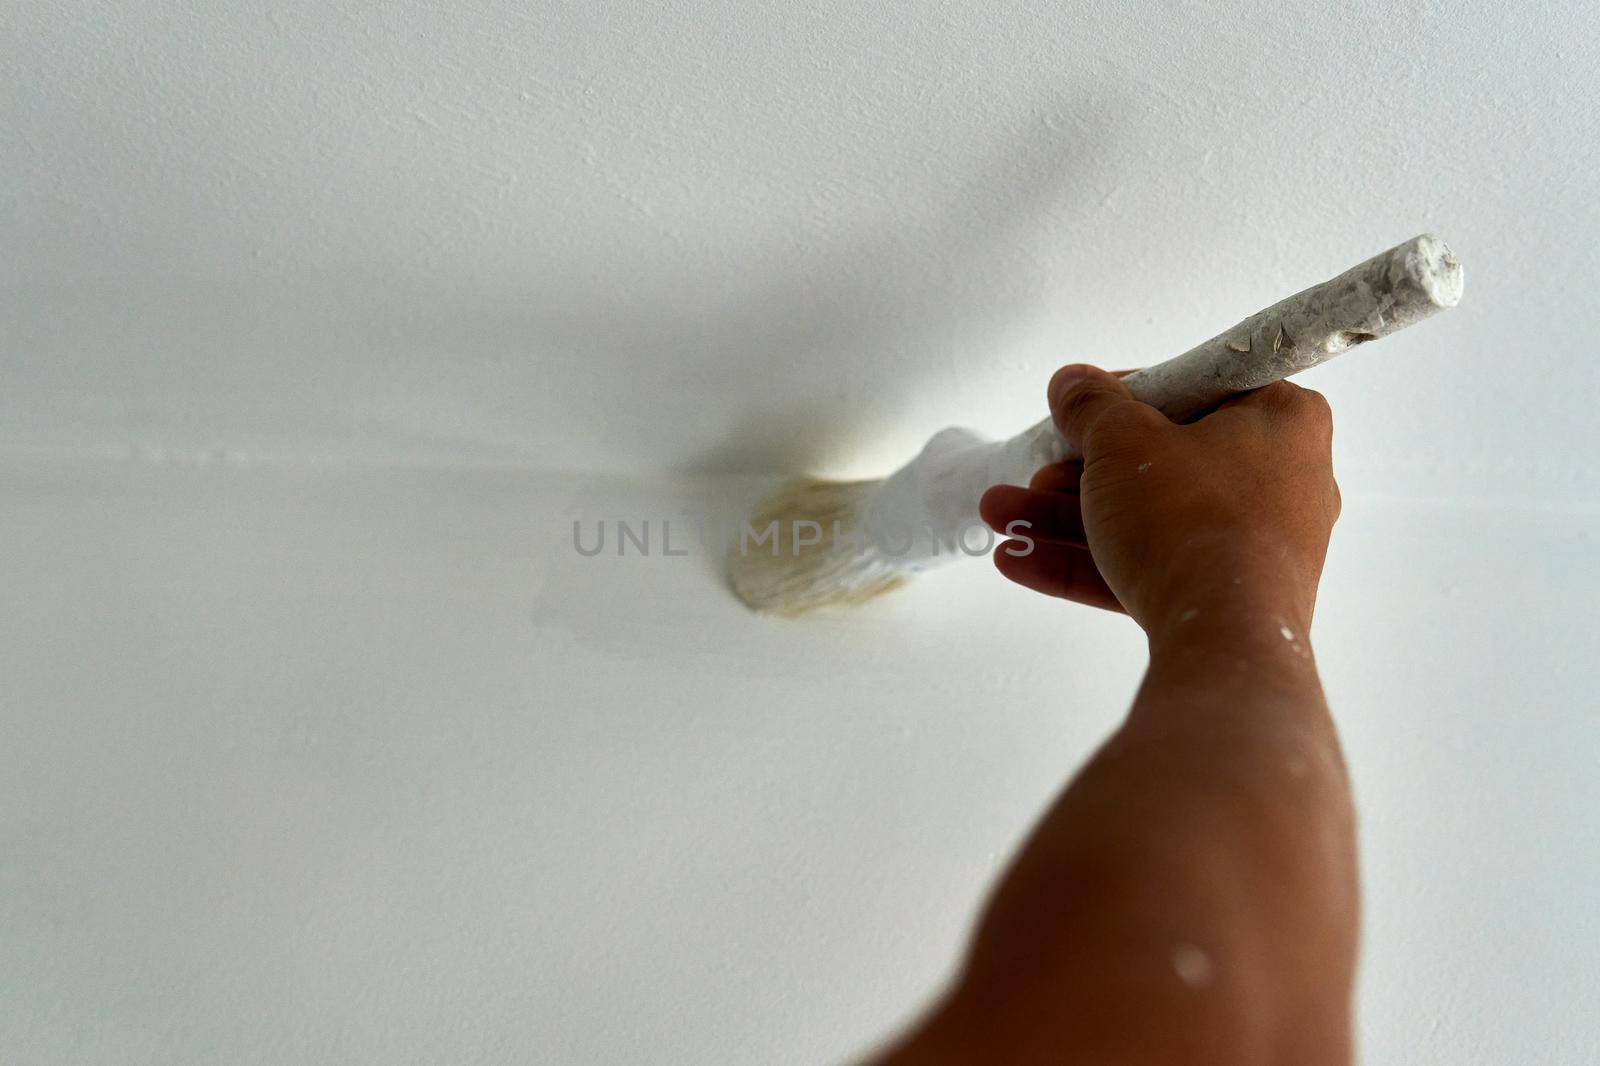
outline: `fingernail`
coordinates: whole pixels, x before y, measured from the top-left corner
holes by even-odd
[[[1073,364],[1062,367],[1054,373],[1048,387],[1047,396],[1050,403],[1053,407],[1071,387],[1088,376],[1090,367],[1083,364]]]

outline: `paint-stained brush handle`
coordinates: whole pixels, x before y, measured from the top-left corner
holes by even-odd
[[[1385,336],[1458,303],[1463,291],[1463,270],[1445,242],[1426,233],[1384,252],[1329,280],[1312,286],[1257,313],[1184,354],[1127,376],[1131,394],[1178,421],[1195,416],[1234,394],[1260,388],[1330,360],[1359,344]],[[1071,456],[1047,419],[1004,445],[1016,459],[998,480],[1024,483],[1039,466]]]
[[[1361,343],[1383,337],[1457,303],[1463,291],[1463,272],[1449,248],[1436,237],[1424,234],[1372,258],[1337,277],[1282,300],[1184,354],[1129,376],[1128,385],[1135,396],[1177,420],[1188,418],[1234,394],[1258,388],[1320,364]]]

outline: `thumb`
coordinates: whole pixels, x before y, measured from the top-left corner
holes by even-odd
[[[1063,366],[1052,377],[1048,391],[1049,403],[1055,426],[1064,439],[1081,454],[1085,451],[1085,443],[1093,427],[1110,410],[1137,402],[1122,379],[1102,369],[1080,364]]]

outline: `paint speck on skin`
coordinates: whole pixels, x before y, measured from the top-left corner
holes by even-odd
[[[1141,474],[1145,473],[1151,466],[1151,462],[1147,462],[1141,463],[1137,468],[1137,472]]]
[[[1299,641],[1293,629],[1280,621],[1279,626],[1279,632],[1283,639],[1289,643],[1292,651],[1301,658],[1310,658],[1309,648],[1303,643]]]
[[[1210,956],[1203,950],[1193,944],[1181,943],[1174,947],[1171,958],[1173,970],[1182,981],[1191,988],[1203,988],[1209,986],[1214,978],[1214,967]]]
[[[1183,612],[1179,617],[1178,621],[1181,623],[1186,623],[1198,616],[1199,612],[1198,608],[1191,607]]]
[[[1232,578],[1232,584],[1236,586],[1242,584],[1242,579],[1236,576]]]

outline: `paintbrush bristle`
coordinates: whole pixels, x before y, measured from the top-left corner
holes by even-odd
[[[886,559],[860,532],[866,498],[882,483],[875,480],[847,482],[806,479],[789,483],[762,502],[739,535],[729,545],[728,562],[731,586],[742,601],[759,612],[791,617],[829,606],[853,605],[872,598],[905,582],[909,576]]]

